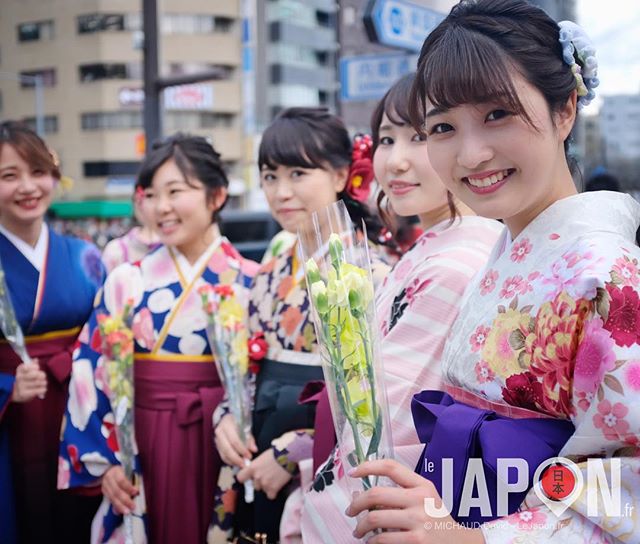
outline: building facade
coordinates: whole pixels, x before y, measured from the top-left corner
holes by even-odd
[[[93,198],[122,198],[131,192],[140,159],[144,152],[142,109],[144,94],[142,90],[142,20],[139,3],[128,0],[3,0],[0,5],[0,119],[23,119],[35,126],[36,104],[34,76],[38,76],[43,86],[45,138],[60,156],[63,171],[76,182],[67,198],[78,200]],[[227,165],[231,176],[240,175],[243,143],[241,111],[241,40],[242,26],[240,0],[163,0],[159,8],[160,54],[160,75],[176,75],[213,69],[218,77],[210,82],[168,89],[164,95],[164,133],[168,134],[179,130],[210,137]]]
[[[333,110],[336,106],[336,95],[338,84],[336,68],[338,45],[337,20],[338,6],[334,0],[255,0],[255,26],[256,32],[255,65],[255,117],[257,130],[261,131],[281,109],[294,106],[325,106]]]
[[[604,96],[600,114],[601,131],[605,138],[605,155],[607,162],[640,159],[640,93],[632,95],[616,95]]]

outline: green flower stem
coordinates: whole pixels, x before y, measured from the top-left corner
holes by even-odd
[[[364,319],[361,318],[357,320],[360,327],[360,334],[363,341],[367,374],[370,386],[371,403],[374,426],[374,433],[379,434],[381,430],[379,407],[376,400],[375,377],[371,351],[370,350],[372,345],[369,336],[369,331],[367,323]],[[373,453],[370,449],[367,453],[367,458]],[[378,435],[378,443],[380,439]],[[373,444],[373,439],[371,443]]]
[[[335,351],[331,356],[332,367],[334,371],[334,378],[338,387],[338,398],[351,428],[354,440],[356,457],[359,464],[366,460],[360,439],[360,434],[358,429],[357,418],[353,411],[353,407],[344,370],[344,360],[341,353],[342,352],[339,331],[336,331],[335,340]],[[322,324],[330,344],[333,344],[329,324]],[[369,490],[372,486],[369,477],[362,478],[364,490]],[[341,308],[336,308],[338,315],[338,323],[340,323],[341,313]]]

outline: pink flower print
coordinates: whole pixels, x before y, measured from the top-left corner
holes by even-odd
[[[469,340],[471,345],[472,352],[476,352],[480,350],[484,344],[488,335],[491,329],[482,325],[477,327],[477,328],[471,336]]]
[[[514,513],[506,518],[509,523],[516,526],[520,530],[529,531],[542,526],[546,523],[546,514],[537,508],[532,508],[530,509]]]
[[[572,268],[576,266],[580,262],[584,260],[587,261],[592,260],[593,254],[589,251],[583,254],[576,251],[567,251],[562,257],[567,264],[567,268]]]
[[[597,318],[588,322],[585,327],[583,338],[577,350],[574,372],[574,387],[578,390],[592,393],[596,391],[606,373],[614,368],[616,359],[614,351],[615,345],[610,333],[603,328],[602,319]]]
[[[531,284],[528,280],[522,278],[518,286],[517,291],[520,295],[524,295],[530,292],[532,292],[533,288]]]
[[[528,238],[525,237],[519,242],[514,245],[512,249],[510,258],[514,262],[519,263],[523,262],[531,251],[532,250],[532,246]]]
[[[431,283],[431,280],[425,280],[421,282],[419,278],[415,278],[410,285],[406,287],[405,292],[405,297],[409,304],[413,303],[414,300],[417,294],[420,292]]]
[[[521,275],[517,275],[506,279],[499,294],[501,298],[511,299],[519,292],[521,291],[522,287],[523,279]],[[526,287],[525,290],[526,293]]]
[[[606,439],[616,441],[625,436],[629,430],[629,423],[623,418],[628,414],[628,409],[623,403],[616,403],[612,406],[610,402],[605,399],[599,403],[597,408],[598,412],[593,417],[593,422],[596,428],[601,429]]]
[[[585,412],[589,409],[596,395],[592,392],[580,391],[576,391],[577,404],[580,409]]]
[[[484,296],[492,292],[495,288],[496,282],[499,276],[498,272],[494,270],[488,270],[485,275],[482,279],[480,283],[480,295]]]
[[[640,392],[640,360],[628,361],[624,375],[626,384],[631,390],[636,392]]]
[[[229,264],[228,259],[223,252],[215,251],[211,257],[208,263],[208,267],[213,273],[219,274],[225,271],[229,268]]]
[[[628,257],[624,256],[616,260],[612,268],[612,275],[618,276],[614,280],[619,280],[622,285],[627,285],[637,287],[639,283],[639,275],[638,264],[636,260],[630,260]]]
[[[475,369],[476,377],[479,383],[486,383],[492,381],[495,377],[493,370],[489,367],[486,361],[482,360],[475,364]]]
[[[558,240],[560,237],[560,235],[556,233],[553,233],[549,235],[549,239],[553,241]]]
[[[148,308],[144,308],[134,316],[132,327],[132,331],[136,340],[141,347],[145,349],[151,350],[155,342],[155,338],[153,321],[151,313]]]
[[[394,271],[394,278],[398,281],[402,281],[408,275],[412,268],[412,264],[409,259],[405,259],[398,263],[398,265]]]

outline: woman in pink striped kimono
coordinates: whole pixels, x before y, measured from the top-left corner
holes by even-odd
[[[453,198],[432,169],[427,156],[425,136],[416,132],[410,125],[406,98],[414,78],[411,73],[396,83],[379,104],[372,118],[372,130],[375,150],[374,171],[383,191],[378,200],[383,216],[390,217],[390,208],[400,216],[419,216],[424,233],[394,267],[377,293],[377,314],[390,408],[395,456],[400,462],[413,469],[423,447],[418,444],[410,413],[411,399],[418,386],[427,383],[436,390],[440,385],[440,361],[447,334],[458,312],[458,305],[467,284],[484,265],[502,229],[501,223],[475,216],[471,210]],[[282,542],[294,542],[302,537],[305,542],[326,542],[337,543],[358,542],[352,536],[356,521],[343,515],[351,499],[350,489],[336,448],[326,462],[316,472],[314,481],[304,491],[302,510],[290,504],[281,526]]]

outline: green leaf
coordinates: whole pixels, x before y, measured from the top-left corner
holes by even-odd
[[[509,339],[509,345],[515,350],[522,350],[525,346],[525,337],[521,330],[515,330],[510,333]]]

